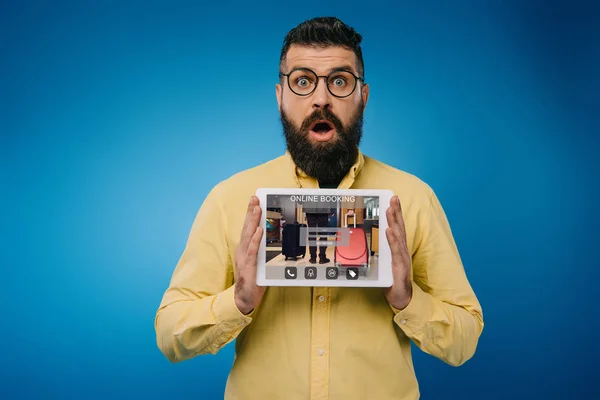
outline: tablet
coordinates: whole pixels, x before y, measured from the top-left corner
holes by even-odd
[[[390,190],[336,189],[317,189],[259,188],[256,193],[262,210],[261,226],[264,232],[259,250],[257,268],[257,286],[387,287],[393,284],[390,248],[385,234],[387,226],[386,212],[393,194]]]

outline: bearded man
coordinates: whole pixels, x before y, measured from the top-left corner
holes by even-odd
[[[187,245],[176,267],[156,315],[155,324],[158,347],[171,362],[179,362],[204,354],[214,354],[235,339],[235,359],[225,387],[225,399],[340,399],[415,400],[420,396],[411,356],[411,341],[421,350],[454,366],[462,365],[474,355],[483,327],[481,307],[468,281],[445,214],[433,190],[417,177],[364,155],[359,149],[363,128],[363,115],[369,96],[361,47],[362,36],[337,18],[325,17],[303,22],[287,34],[281,51],[279,81],[276,85],[276,96],[287,146],[285,154],[261,165],[241,172],[216,185],[202,204],[190,233]],[[389,189],[395,193],[385,213],[389,226],[385,234],[391,249],[394,284],[388,288],[289,287],[260,287],[256,285],[257,254],[263,232],[260,226],[261,209],[254,194],[259,187],[366,189]]]

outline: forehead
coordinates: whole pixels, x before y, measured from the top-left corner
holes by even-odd
[[[295,68],[308,68],[314,71],[318,74],[325,74],[333,69],[343,67],[350,67],[353,72],[357,73],[357,61],[356,56],[353,51],[340,46],[317,47],[313,47],[293,45],[287,52],[285,64],[288,72]]]

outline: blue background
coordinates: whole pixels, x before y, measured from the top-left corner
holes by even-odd
[[[0,357],[0,398],[221,398],[234,353],[231,344],[218,354],[171,365],[155,345],[154,316],[201,203],[213,185],[234,173],[278,156],[285,151],[275,99],[279,53],[285,32],[304,20],[319,15],[336,15],[362,33],[367,79],[371,86],[362,150],[368,155],[417,175],[434,188],[446,210],[470,280],[482,304],[486,326],[475,358],[457,369],[415,350],[414,359],[424,399],[588,399],[600,395],[597,373],[599,313],[597,234],[598,174],[599,12],[592,2],[502,1],[374,2],[310,2],[238,5],[231,2],[108,1],[2,2],[0,9],[0,109],[2,201]]]

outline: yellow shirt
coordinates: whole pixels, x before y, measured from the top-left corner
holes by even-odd
[[[193,224],[186,247],[179,261],[157,312],[155,323],[158,347],[170,361],[177,362],[208,353],[214,354],[235,339],[235,359],[225,388],[225,399],[288,400],[324,399],[413,400],[420,396],[411,356],[410,339],[423,351],[453,366],[461,365],[473,356],[483,328],[481,307],[468,281],[447,220],[439,201],[430,187],[413,175],[391,167],[360,153],[355,164],[340,184],[339,189],[390,189],[400,197],[405,222],[408,247],[412,257],[413,298],[404,310],[394,309],[387,301],[381,288],[342,288],[268,287],[260,305],[249,315],[243,315],[236,306],[234,299],[234,259],[249,199],[259,187],[319,188],[318,182],[298,169],[287,152],[278,158],[239,173],[215,186],[203,203]],[[386,205],[382,205],[381,215],[385,217]]]

